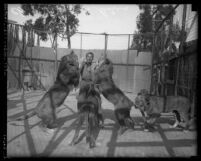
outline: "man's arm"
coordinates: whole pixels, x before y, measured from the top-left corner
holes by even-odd
[[[79,70],[80,72],[80,76],[82,77],[85,64],[85,62],[82,62],[82,63]]]

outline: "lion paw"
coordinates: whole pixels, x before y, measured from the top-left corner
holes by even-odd
[[[68,144],[71,146],[75,146],[73,145],[77,144],[78,140],[73,140]]]
[[[154,126],[149,124],[145,124],[144,129],[145,132],[152,132],[156,131],[155,127]]]
[[[190,131],[187,129],[183,129],[184,134],[185,133],[188,133]]]
[[[92,141],[92,142],[89,143],[89,148],[91,149],[95,147],[96,147],[96,143]]]
[[[96,142],[96,146],[101,146],[101,143],[100,142]]]
[[[57,129],[50,129],[46,128],[45,131],[45,132],[49,134],[53,134],[56,130]]]
[[[75,145],[74,142],[70,142],[69,145],[70,146],[74,146]]]
[[[173,125],[169,125],[169,128],[173,128],[173,129],[177,127]]]
[[[120,128],[117,133],[118,133],[118,136],[122,135],[128,128],[126,127],[120,127]]]

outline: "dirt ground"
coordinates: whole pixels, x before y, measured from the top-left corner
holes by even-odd
[[[42,156],[49,157],[189,157],[197,155],[197,151],[196,130],[189,131],[185,133],[179,128],[174,129],[170,128],[170,124],[173,124],[174,120],[172,114],[164,114],[156,123],[156,132],[145,132],[142,127],[142,118],[140,112],[133,107],[131,111],[131,116],[135,119],[136,123],[135,130],[128,130],[121,136],[117,135],[118,126],[116,123],[113,111],[113,105],[102,97],[102,105],[105,125],[104,128],[96,131],[96,138],[97,146],[93,149],[89,149],[88,144],[86,144],[84,133],[84,126],[82,129],[80,135],[80,142],[74,146],[69,145],[74,135],[77,116],[77,112],[75,92],[71,92],[69,96],[66,99],[64,104],[57,109],[57,113],[59,126],[54,133],[46,133],[39,128],[40,119],[36,116],[23,121],[16,121],[7,123],[7,157],[38,157]],[[13,90],[7,90],[7,116],[10,118],[16,118],[23,115],[34,108],[39,100],[43,96],[44,92],[38,90],[25,92]],[[125,94],[134,101],[135,95],[131,94]]]

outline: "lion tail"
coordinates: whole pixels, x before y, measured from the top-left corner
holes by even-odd
[[[24,116],[22,116],[18,118],[14,119],[8,118],[7,122],[16,121],[20,121],[25,120],[31,117],[32,117],[37,114],[35,110],[34,110],[30,112]]]
[[[97,128],[99,123],[98,120],[98,114],[97,116],[98,112],[99,111],[94,111],[97,109],[90,109],[89,113],[88,114],[88,121],[89,125],[91,128],[92,129],[96,128],[96,126]]]

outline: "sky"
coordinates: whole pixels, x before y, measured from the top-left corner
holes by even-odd
[[[137,5],[122,5],[124,4],[105,5],[83,4],[82,6],[91,14],[87,16],[83,12],[78,16],[79,22],[78,32],[98,33],[102,33],[104,32],[110,34],[133,34],[136,29],[136,19],[140,12]],[[80,49],[82,47],[82,49],[104,49],[104,40],[105,40],[103,35],[99,36],[86,35],[82,35],[82,46],[81,45],[81,38],[80,34],[77,34],[71,38],[72,48],[76,48]],[[8,19],[11,20],[17,21],[17,23],[23,25],[25,21],[31,18],[35,21],[36,17],[27,16],[23,16],[22,11],[20,8],[20,4],[8,4]],[[108,44],[107,48],[110,49],[120,49],[120,50],[128,48],[128,36],[109,36],[108,40]],[[67,48],[67,42],[59,39],[58,42],[60,48]],[[50,46],[51,42],[41,42],[41,46]]]

